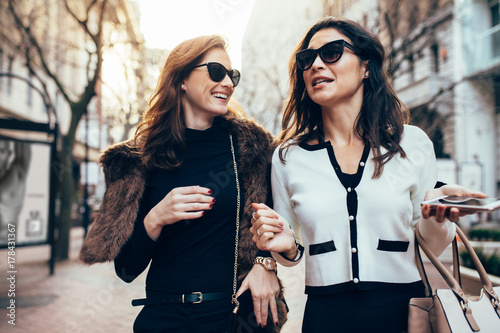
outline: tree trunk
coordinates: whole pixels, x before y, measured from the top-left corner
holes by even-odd
[[[75,181],[73,175],[73,149],[77,127],[82,116],[86,110],[87,104],[73,104],[71,109],[72,117],[67,135],[62,136],[61,142],[60,161],[59,191],[60,197],[60,213],[58,219],[58,238],[57,245],[58,260],[62,261],[68,259],[69,255],[70,232],[72,224],[71,217],[71,212],[72,206],[75,196]]]
[[[73,203],[74,191],[73,165],[72,156],[73,145],[74,139],[68,138],[68,136],[63,136],[61,141],[62,145],[60,153],[60,162],[61,164],[59,178],[60,210],[58,218],[58,225],[57,254],[58,260],[62,261],[68,259],[69,253],[69,248],[71,223],[71,208]]]

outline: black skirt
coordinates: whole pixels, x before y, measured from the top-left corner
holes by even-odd
[[[321,295],[308,295],[302,327],[302,332],[306,333],[327,332],[352,333],[380,333],[407,333],[408,315],[408,304],[411,297],[425,297],[423,283],[422,286],[403,291],[385,291],[380,290],[368,291],[350,291],[337,294]]]

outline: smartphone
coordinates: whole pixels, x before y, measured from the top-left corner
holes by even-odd
[[[442,205],[450,207],[456,207],[460,209],[465,211],[490,212],[495,210],[500,209],[500,198],[481,198],[465,196],[443,196],[422,202],[421,205],[429,204],[432,209],[434,205],[435,206]]]

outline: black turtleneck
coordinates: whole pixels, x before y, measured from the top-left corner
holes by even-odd
[[[235,176],[228,132],[214,121],[213,127],[203,131],[186,129],[187,153],[182,166],[174,172],[158,169],[149,170],[144,193],[132,237],[124,246],[115,260],[115,271],[124,281],[131,281],[145,270],[151,261],[146,283],[146,290],[150,292],[187,293],[196,291],[207,292],[232,291],[233,276],[236,202],[237,194]],[[148,212],[166,196],[174,187],[197,185],[212,188],[212,195],[216,200],[214,206],[198,219],[180,221],[172,225],[164,226],[156,243],[147,235],[143,221]],[[237,139],[233,134],[233,142],[238,162]],[[244,202],[243,188],[241,188],[241,210]]]

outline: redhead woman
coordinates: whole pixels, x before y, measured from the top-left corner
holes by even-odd
[[[313,26],[299,44],[290,63],[291,94],[284,112],[279,144],[273,155],[271,176],[274,211],[263,204],[254,204],[255,212],[251,231],[259,248],[273,252],[274,258],[284,266],[292,266],[305,256],[305,291],[308,296],[303,321],[302,332],[373,332],[398,333],[407,331],[408,302],[411,297],[424,296],[424,287],[414,261],[414,230],[418,221],[420,233],[438,256],[455,237],[455,227],[451,221],[456,221],[460,213],[457,209],[446,212],[443,206],[432,212],[428,206],[421,207],[422,200],[441,194],[464,194],[484,196],[456,186],[446,186],[434,190],[437,176],[435,155],[432,143],[424,132],[415,126],[407,125],[406,111],[389,84],[385,71],[385,51],[377,37],[356,23],[349,20],[326,18]]]
[[[86,264],[114,260],[116,274],[126,282],[131,282],[149,266],[146,283],[146,298],[132,301],[134,305],[144,306],[134,323],[134,332],[228,332],[226,323],[234,311],[239,308],[236,331],[278,332],[286,319],[286,308],[275,268],[268,252],[259,252],[252,240],[249,230],[251,226],[252,202],[265,202],[268,198],[268,171],[270,164],[272,136],[260,126],[229,107],[232,94],[240,79],[239,71],[232,68],[224,39],[218,36],[203,36],[183,42],[170,53],[162,70],[148,110],[132,141],[113,146],[106,150],[100,159],[106,178],[107,190],[99,213],[84,242],[80,257]]]

